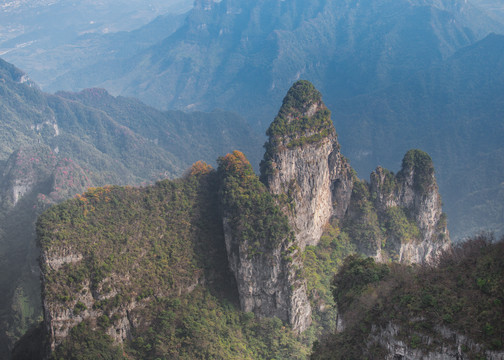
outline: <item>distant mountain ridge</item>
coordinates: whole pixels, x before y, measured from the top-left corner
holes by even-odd
[[[18,66],[29,70],[30,74],[42,87],[46,87],[52,80],[49,80],[67,72],[70,67],[82,67],[93,64],[99,59],[103,62],[112,59],[118,60],[130,57],[131,55],[156,43],[172,33],[183,23],[184,15],[165,14],[159,16],[148,24],[136,30],[105,33],[94,31],[75,33],[71,30],[63,29],[64,25],[48,24],[49,29],[43,29],[0,41],[0,55]]]
[[[63,76],[49,87],[54,90],[82,88],[99,85],[116,94],[134,95],[160,108],[185,108],[192,107],[206,110],[216,107],[239,110],[246,109],[252,104],[257,104],[247,111],[247,116],[259,122],[261,117],[274,115],[273,99],[278,102],[292,82],[300,78],[306,78],[318,85],[328,98],[354,95],[378,88],[400,79],[412,71],[425,68],[444,59],[460,48],[482,38],[491,31],[503,30],[503,26],[489,18],[479,9],[464,1],[395,1],[383,0],[356,4],[326,0],[307,2],[296,0],[273,2],[261,1],[257,2],[224,0],[219,2],[209,1],[196,1],[184,24],[176,32],[152,47],[120,61],[102,62]]]

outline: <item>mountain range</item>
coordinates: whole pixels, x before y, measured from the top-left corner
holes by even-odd
[[[14,1],[1,6],[0,51],[3,57],[28,72],[29,76],[9,63],[0,60],[0,150],[2,226],[0,230],[0,265],[6,276],[1,278],[1,308],[2,349],[7,349],[40,314],[37,250],[34,244],[34,220],[46,207],[83,192],[86,187],[110,184],[147,184],[166,177],[180,176],[191,163],[202,159],[214,165],[217,157],[235,149],[243,150],[257,171],[264,137],[257,135],[269,126],[288,88],[299,79],[308,79],[320,89],[338,131],[343,153],[360,176],[370,173],[376,167],[402,169],[401,158],[411,148],[426,150],[433,159],[452,238],[457,241],[486,229],[503,234],[504,175],[502,139],[504,22],[502,5],[496,0],[337,1],[333,0],[301,1],[197,0],[188,13],[163,14],[145,26],[134,28],[162,12],[153,10],[139,21],[126,14],[139,3],[120,4],[87,2]],[[400,185],[402,170],[397,174],[376,170],[369,181],[362,180],[357,187],[363,201],[350,209],[356,218],[332,229],[333,234],[348,226],[344,234],[356,236],[373,234],[379,240],[390,219],[400,219],[402,235],[418,233],[400,212],[378,217],[365,230],[358,228],[358,215],[372,208],[371,189],[382,181]],[[74,17],[80,6],[103,9],[103,20]],[[285,142],[286,146],[314,140],[313,134]],[[337,235],[339,245],[347,243],[344,236]],[[53,16],[70,20],[59,25]],[[372,249],[382,249],[377,240]],[[377,256],[369,248],[364,253]],[[179,9],[191,8],[184,2]]]
[[[313,343],[336,325],[337,314],[331,294],[330,281],[348,255],[360,258],[363,254],[384,264],[391,263],[434,265],[440,256],[450,253],[451,243],[430,156],[417,148],[407,151],[397,175],[379,166],[371,175],[370,183],[358,179],[340,149],[335,130],[321,95],[309,81],[298,81],[291,87],[268,131],[268,141],[261,167],[261,176],[256,175],[245,155],[237,150],[219,158],[217,170],[200,160],[180,179],[161,181],[143,188],[112,186],[93,188],[44,212],[37,221],[37,241],[41,251],[40,255],[44,318],[42,323],[24,336],[14,350],[14,357],[88,359],[100,356],[116,359],[199,358],[255,358],[307,359]]]
[[[450,226],[454,239],[461,239],[484,229],[502,233],[502,212],[498,200],[487,207],[491,198],[500,198],[502,191],[499,155],[502,151],[498,137],[503,133],[500,125],[501,45],[504,28],[496,1],[369,1],[359,2],[324,0],[306,3],[302,1],[222,1],[200,0],[187,14],[177,16],[167,15],[137,30],[106,35],[84,35],[64,45],[42,52],[28,47],[6,54],[7,58],[26,68],[44,88],[53,91],[67,90],[78,91],[90,87],[104,87],[112,94],[137,97],[156,108],[212,110],[218,108],[235,111],[245,117],[259,131],[266,131],[268,119],[274,116],[277,104],[294,81],[301,78],[309,80],[323,92],[337,128],[345,134],[340,140],[359,175],[369,173],[377,163],[390,168],[398,167],[400,157],[407,149],[416,147],[428,151],[436,165],[447,214],[453,220]],[[45,74],[36,69],[42,62]],[[259,157],[259,142],[255,155]],[[391,143],[395,151],[388,152]]]
[[[97,62],[80,70],[70,68],[68,74],[56,80],[47,88],[54,91],[65,89],[77,90],[99,84],[114,93],[133,95],[162,108],[202,108],[223,107],[243,111],[252,101],[256,106],[245,114],[259,123],[262,115],[274,116],[275,110],[274,103],[280,101],[292,82],[300,78],[308,79],[319,86],[329,100],[335,97],[349,97],[373,90],[401,79],[412,72],[424,69],[447,58],[457,50],[482,38],[492,31],[499,32],[504,27],[468,1],[394,1],[382,0],[378,2],[317,1],[308,3],[300,1],[259,2],[226,0],[218,2],[198,0],[179,29],[147,49],[132,54],[129,58]]]

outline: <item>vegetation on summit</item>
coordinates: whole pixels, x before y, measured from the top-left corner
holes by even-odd
[[[401,172],[398,176],[406,176],[408,172],[413,171],[414,173],[414,179],[413,179],[416,189],[422,193],[425,193],[432,184],[432,180],[434,173],[434,168],[433,163],[431,158],[428,154],[421,150],[416,149],[412,149],[407,152],[403,159],[402,164],[402,168]]]
[[[261,179],[264,183],[266,178],[272,171],[272,162],[277,151],[281,148],[287,148],[291,150],[302,146],[306,144],[316,144],[331,134],[335,133],[334,127],[331,120],[331,113],[323,103],[321,94],[314,86],[311,82],[304,80],[299,80],[292,85],[284,99],[278,114],[270,125],[266,133],[269,138],[264,147],[266,151],[263,159],[260,164]]]
[[[330,112],[322,103],[322,95],[314,86],[311,82],[304,80],[300,80],[293,84],[287,93],[278,114],[267,130],[266,135],[270,137],[276,137],[295,138],[305,136],[312,133],[319,133],[332,129],[333,127],[330,117]],[[323,107],[319,109],[313,114],[309,114],[312,106]]]

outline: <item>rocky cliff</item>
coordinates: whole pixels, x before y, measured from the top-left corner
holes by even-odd
[[[448,250],[451,244],[447,227],[446,215],[442,211],[442,205],[434,173],[433,163],[429,155],[420,150],[411,150],[404,156],[401,171],[393,178],[387,171],[379,167],[372,173],[370,186],[372,195],[375,200],[376,207],[382,212],[386,212],[394,208],[400,208],[417,225],[419,232],[416,238],[408,242],[397,238],[391,240],[400,246],[397,252],[399,261],[404,261],[414,263],[431,262],[444,251]]]
[[[288,92],[277,116],[269,129],[259,178],[242,152],[236,151],[218,159],[218,172],[201,162],[195,164],[183,179],[163,182],[142,189],[113,187],[93,189],[48,211],[39,221],[39,236],[44,287],[45,324],[52,348],[64,343],[75,326],[83,322],[110,335],[116,343],[124,342],[141,353],[155,354],[135,342],[151,335],[151,344],[161,343],[148,331],[157,324],[164,324],[160,331],[176,346],[199,336],[209,340],[211,332],[200,333],[190,326],[207,328],[193,320],[185,323],[172,312],[173,303],[188,294],[204,294],[206,301],[218,292],[214,286],[216,272],[244,313],[254,313],[259,322],[276,316],[284,325],[281,330],[300,334],[312,324],[312,300],[318,301],[314,308],[317,316],[325,312],[327,302],[321,298],[331,290],[308,282],[314,280],[327,284],[342,261],[326,262],[321,272],[313,271],[306,264],[309,250],[312,254],[325,230],[325,245],[332,249],[320,253],[325,259],[355,252],[370,256],[384,263],[394,260],[407,263],[431,263],[450,243],[430,156],[419,150],[411,150],[405,155],[401,170],[396,174],[379,167],[371,175],[370,182],[359,180],[347,161],[341,154],[335,130],[319,92],[308,81],[297,81]],[[152,313],[167,308],[172,315],[166,319]],[[187,348],[207,347],[204,341],[198,341]],[[159,353],[174,355],[167,347]]]
[[[298,81],[291,88],[284,99],[282,107],[267,132],[269,139],[265,145],[266,151],[261,167],[261,178],[272,194],[280,195],[286,200],[286,208],[290,223],[295,233],[297,244],[302,250],[307,245],[317,245],[324,228],[332,216],[342,219],[349,204],[353,183],[352,171],[346,159],[341,155],[336,133],[330,117],[330,112],[322,101],[320,93],[308,81]]]
[[[356,243],[359,251],[380,261],[384,261],[388,259],[408,263],[432,263],[442,252],[450,250],[451,242],[447,228],[446,215],[442,212],[441,201],[434,173],[433,163],[429,155],[420,150],[411,150],[404,156],[401,170],[395,174],[386,169],[379,167],[371,174],[369,183],[359,180],[355,181],[350,205],[343,223]]]
[[[311,323],[310,308],[302,308],[307,305],[305,283],[300,271],[300,255],[293,242],[287,219],[241,153],[235,152],[219,160],[221,166],[217,172],[201,162],[194,165],[184,178],[173,181],[166,180],[144,188],[119,187],[91,188],[86,193],[51,208],[40,217],[38,223],[38,237],[42,252],[41,260],[43,283],[44,327],[54,358],[70,358],[77,353],[85,359],[112,354],[117,358],[153,359],[158,358],[279,358],[283,354],[300,360],[306,357],[307,346],[296,339],[295,332],[302,331]],[[222,212],[224,216],[224,230],[222,224]],[[292,323],[294,331],[286,323]],[[237,273],[231,274],[229,267]]]
[[[441,251],[449,248],[450,242],[434,172],[431,157],[419,150],[411,150],[404,156],[402,168],[396,176],[379,166],[371,175],[370,184],[357,180],[348,162],[341,154],[336,132],[330,118],[330,112],[322,101],[320,93],[308,81],[298,81],[291,88],[284,99],[279,112],[267,131],[269,139],[265,146],[266,152],[261,165],[261,179],[267,186],[271,193],[278,196],[296,237],[296,245],[303,249],[307,245],[316,245],[330,219],[346,224],[363,253],[382,259],[382,248],[393,255],[394,260],[416,263],[432,261]]]
[[[359,252],[384,262],[389,259],[410,263],[432,262],[443,250],[449,249],[450,243],[434,173],[432,161],[428,155],[418,149],[406,153],[401,171],[395,175],[380,167],[372,173],[370,183],[358,180],[348,162],[341,154],[335,129],[330,118],[330,112],[322,101],[321,95],[309,81],[297,81],[288,92],[278,114],[267,131],[269,138],[265,145],[266,152],[261,165],[261,179],[266,187],[258,182],[243,154],[237,151],[221,159],[220,170],[222,178],[223,222],[229,265],[236,279],[242,311],[252,311],[261,316],[276,316],[288,323],[297,331],[303,331],[310,324],[311,308],[306,290],[306,282],[295,273],[301,274],[303,265],[299,255],[306,247],[316,245],[330,221],[340,223],[350,235]]]
[[[412,359],[445,360],[461,360],[478,354],[486,360],[500,360],[504,359],[504,352],[500,351],[493,351],[486,348],[484,344],[478,343],[464,335],[448,328],[439,326],[434,329],[435,336],[423,335],[420,340],[426,347],[430,345],[431,349],[421,348],[416,344],[401,338],[400,333],[406,331],[400,326],[390,323],[382,327],[373,326],[368,341],[367,346],[377,345],[381,347],[385,350],[383,359],[388,360],[402,359],[407,360]],[[418,334],[416,339],[420,339]]]
[[[37,230],[42,253],[40,258],[43,281],[44,324],[52,351],[67,338],[72,328],[82,322],[88,322],[95,328],[100,328],[118,343],[130,338],[132,331],[150,324],[149,318],[140,314],[147,306],[157,299],[179,296],[192,292],[203,279],[202,263],[195,258],[194,249],[197,241],[218,235],[205,228],[206,234],[201,234],[201,228],[194,225],[204,209],[194,203],[205,198],[205,194],[198,200],[197,193],[209,184],[198,184],[194,178],[194,182],[174,183],[164,182],[149,190],[116,187],[90,188],[88,192],[53,208],[40,217]]]
[[[384,249],[398,261],[412,263],[426,263],[433,262],[442,252],[450,249],[451,243],[447,227],[446,215],[442,212],[441,201],[435,177],[433,164],[429,155],[419,150],[411,150],[404,156],[401,170],[395,176],[385,169],[379,167],[371,174],[370,191],[374,205],[385,224],[386,230],[382,237]],[[376,256],[379,260],[382,254],[378,252]]]
[[[308,81],[298,81],[291,88],[285,98],[278,114],[267,131],[269,139],[265,145],[266,151],[261,167],[261,179],[265,186],[256,179],[247,160],[238,152],[226,156],[221,162],[221,173],[225,173],[222,191],[223,195],[224,228],[229,264],[237,282],[242,311],[252,311],[261,316],[276,316],[289,324],[298,332],[304,331],[311,324],[311,309],[306,290],[306,282],[303,278],[301,253],[307,245],[316,245],[331,217],[343,218],[349,203],[352,189],[353,177],[350,166],[340,153],[335,129],[330,118],[330,113],[322,101],[320,93]],[[278,225],[282,223],[283,229],[279,232]],[[240,191],[234,189],[239,184]]]
[[[277,317],[291,325],[296,332],[302,332],[311,324],[311,310],[306,293],[306,283],[300,273],[302,265],[299,248],[290,229],[287,218],[282,212],[272,196],[254,173],[251,166],[242,153],[236,151],[220,159],[221,189],[225,240],[230,268],[236,279],[242,311],[253,312],[262,317]]]

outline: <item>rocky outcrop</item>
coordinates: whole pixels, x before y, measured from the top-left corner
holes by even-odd
[[[372,173],[370,183],[358,180],[348,162],[341,154],[336,132],[320,94],[308,81],[298,81],[289,91],[277,116],[269,128],[264,159],[261,163],[261,177],[257,176],[243,153],[236,151],[218,159],[219,167],[212,190],[215,203],[211,211],[220,206],[220,212],[215,214],[214,224],[222,220],[225,247],[229,268],[234,276],[242,312],[254,312],[259,317],[278,317],[299,334],[310,327],[312,311],[308,297],[306,280],[303,275],[303,260],[301,255],[306,246],[317,244],[327,224],[332,220],[356,243],[357,251],[383,261],[390,259],[416,263],[431,262],[440,252],[449,248],[450,242],[431,159],[428,155],[418,150],[409,151],[404,158],[402,168],[397,175],[379,167]],[[151,289],[145,297],[137,283],[136,298],[114,300],[124,295],[134,277],[128,265],[104,278],[89,276],[98,269],[86,270],[89,279],[68,282],[77,290],[74,295],[68,297],[59,284],[74,276],[65,273],[65,269],[72,269],[80,279],[79,270],[93,264],[86,252],[67,245],[56,234],[61,230],[57,228],[50,233],[61,247],[54,245],[43,249],[42,258],[43,276],[52,277],[50,294],[58,294],[59,298],[44,297],[45,323],[53,348],[65,338],[72,327],[85,320],[93,326],[106,314],[114,314],[116,320],[104,329],[119,343],[128,338],[141,320],[135,314],[151,296],[156,297],[192,292],[203,280],[202,275],[196,273],[187,278],[186,270],[194,266],[186,263],[173,267],[185,274],[177,284],[165,289]],[[86,195],[77,197],[83,218],[96,208],[89,203],[101,199],[108,205],[110,188],[93,189]],[[132,258],[136,261],[146,255],[142,238],[135,230],[131,244]],[[207,175],[212,170],[201,163],[186,176],[198,176],[197,167]],[[177,220],[190,227],[194,225],[185,217]],[[100,239],[103,247],[109,243],[108,234]],[[175,201],[175,197],[157,199],[161,202]],[[164,243],[157,247],[155,253],[170,245]],[[143,219],[150,219],[150,204]],[[76,247],[82,246],[83,242],[73,240]],[[109,231],[124,231],[121,227]],[[178,233],[172,240],[180,240]],[[54,281],[58,275],[63,280]],[[73,238],[80,238],[77,231]],[[122,259],[122,252],[115,255]],[[95,253],[96,258],[105,254]],[[340,318],[337,326],[343,326]]]
[[[341,154],[336,132],[330,118],[330,112],[323,103],[319,92],[308,81],[298,81],[290,89],[277,116],[267,132],[269,139],[265,146],[266,152],[261,168],[261,178],[272,194],[283,196],[287,203],[287,213],[296,237],[297,244],[302,250],[307,245],[317,245],[324,227],[332,216],[343,218],[349,203],[353,184],[351,167]]]
[[[90,279],[84,279],[79,287],[81,289],[77,292],[54,298],[46,291],[43,297],[44,323],[49,340],[49,345],[52,351],[66,338],[73,327],[85,320],[90,320],[96,324],[97,319],[106,313],[98,306],[100,301],[111,299],[117,294],[116,288],[110,288],[105,291],[101,286],[92,285]],[[41,257],[41,266],[43,270],[43,276],[49,276],[60,271],[65,271],[61,268],[67,264],[74,266],[78,265],[83,260],[83,256],[72,248],[63,247],[42,252]],[[127,338],[131,331],[126,314],[136,306],[135,300],[129,306],[115,310],[117,320],[114,326],[109,329],[108,333],[113,337],[115,341],[120,343]],[[113,280],[126,284],[129,280],[125,278]]]
[[[242,312],[252,312],[261,317],[277,317],[290,325],[297,332],[303,332],[311,323],[311,309],[306,293],[306,283],[300,273],[302,264],[299,249],[296,245],[286,217],[280,210],[274,199],[254,173],[251,166],[242,153],[236,151],[220,159],[219,169],[221,180],[223,223],[229,266],[236,279]]]
[[[266,253],[259,253],[249,256],[251,244],[241,239],[239,235],[235,234],[230,227],[228,218],[224,218],[224,226],[226,246],[229,256],[229,264],[237,283],[241,309],[245,312],[253,312],[260,317],[277,317],[291,326],[294,331],[299,332],[306,330],[311,323],[311,308],[306,295],[306,284],[298,275],[298,271],[302,267],[297,249],[292,248],[292,244],[285,242]]]
[[[384,213],[393,208],[400,208],[414,224],[418,227],[419,233],[413,241],[406,241],[399,239],[390,239],[396,243],[398,257],[398,261],[414,263],[432,262],[441,252],[449,250],[451,243],[447,227],[446,217],[442,210],[442,205],[434,173],[433,161],[428,154],[419,150],[409,150],[403,159],[402,167],[398,174],[394,175],[385,169],[378,167],[370,176],[370,190],[375,206],[380,213]]]
[[[308,245],[316,245],[330,219],[338,219],[350,234],[360,252],[382,261],[392,258],[400,261],[417,263],[430,262],[443,250],[449,249],[450,243],[431,160],[426,153],[415,150],[408,152],[403,161],[403,167],[397,176],[379,167],[372,175],[370,184],[358,180],[346,159],[341,155],[336,133],[328,110],[322,101],[320,93],[308,81],[298,81],[291,88],[284,99],[279,112],[267,131],[269,138],[265,145],[266,152],[261,165],[261,180],[267,187],[260,186],[243,154],[235,152],[221,159],[220,166],[223,200],[223,221],[229,265],[236,279],[242,311],[252,311],[260,316],[276,316],[288,323],[297,331],[303,331],[309,325],[311,312],[305,284],[297,275],[302,266],[298,253]],[[282,224],[286,217],[289,226],[275,233],[271,223]],[[283,214],[277,214],[277,206]],[[292,230],[294,239],[288,234]]]
[[[269,141],[265,144],[266,152],[261,165],[261,180],[266,186],[259,183],[243,155],[237,152],[228,155],[221,162],[220,170],[224,173],[222,193],[233,193],[227,186],[234,184],[228,178],[239,177],[241,190],[234,193],[247,194],[247,206],[261,209],[261,204],[268,203],[268,208],[262,207],[262,212],[251,215],[238,197],[223,199],[224,227],[229,264],[237,282],[242,311],[252,311],[260,316],[276,316],[289,324],[297,333],[304,330],[311,324],[311,310],[306,291],[306,283],[301,274],[302,263],[300,252],[308,245],[317,245],[324,228],[331,217],[342,218],[345,214],[351,197],[353,180],[351,168],[340,152],[336,133],[330,118],[330,112],[322,102],[320,93],[308,81],[298,81],[290,89],[277,116],[268,130]],[[286,222],[281,232],[277,232],[273,229]]]

